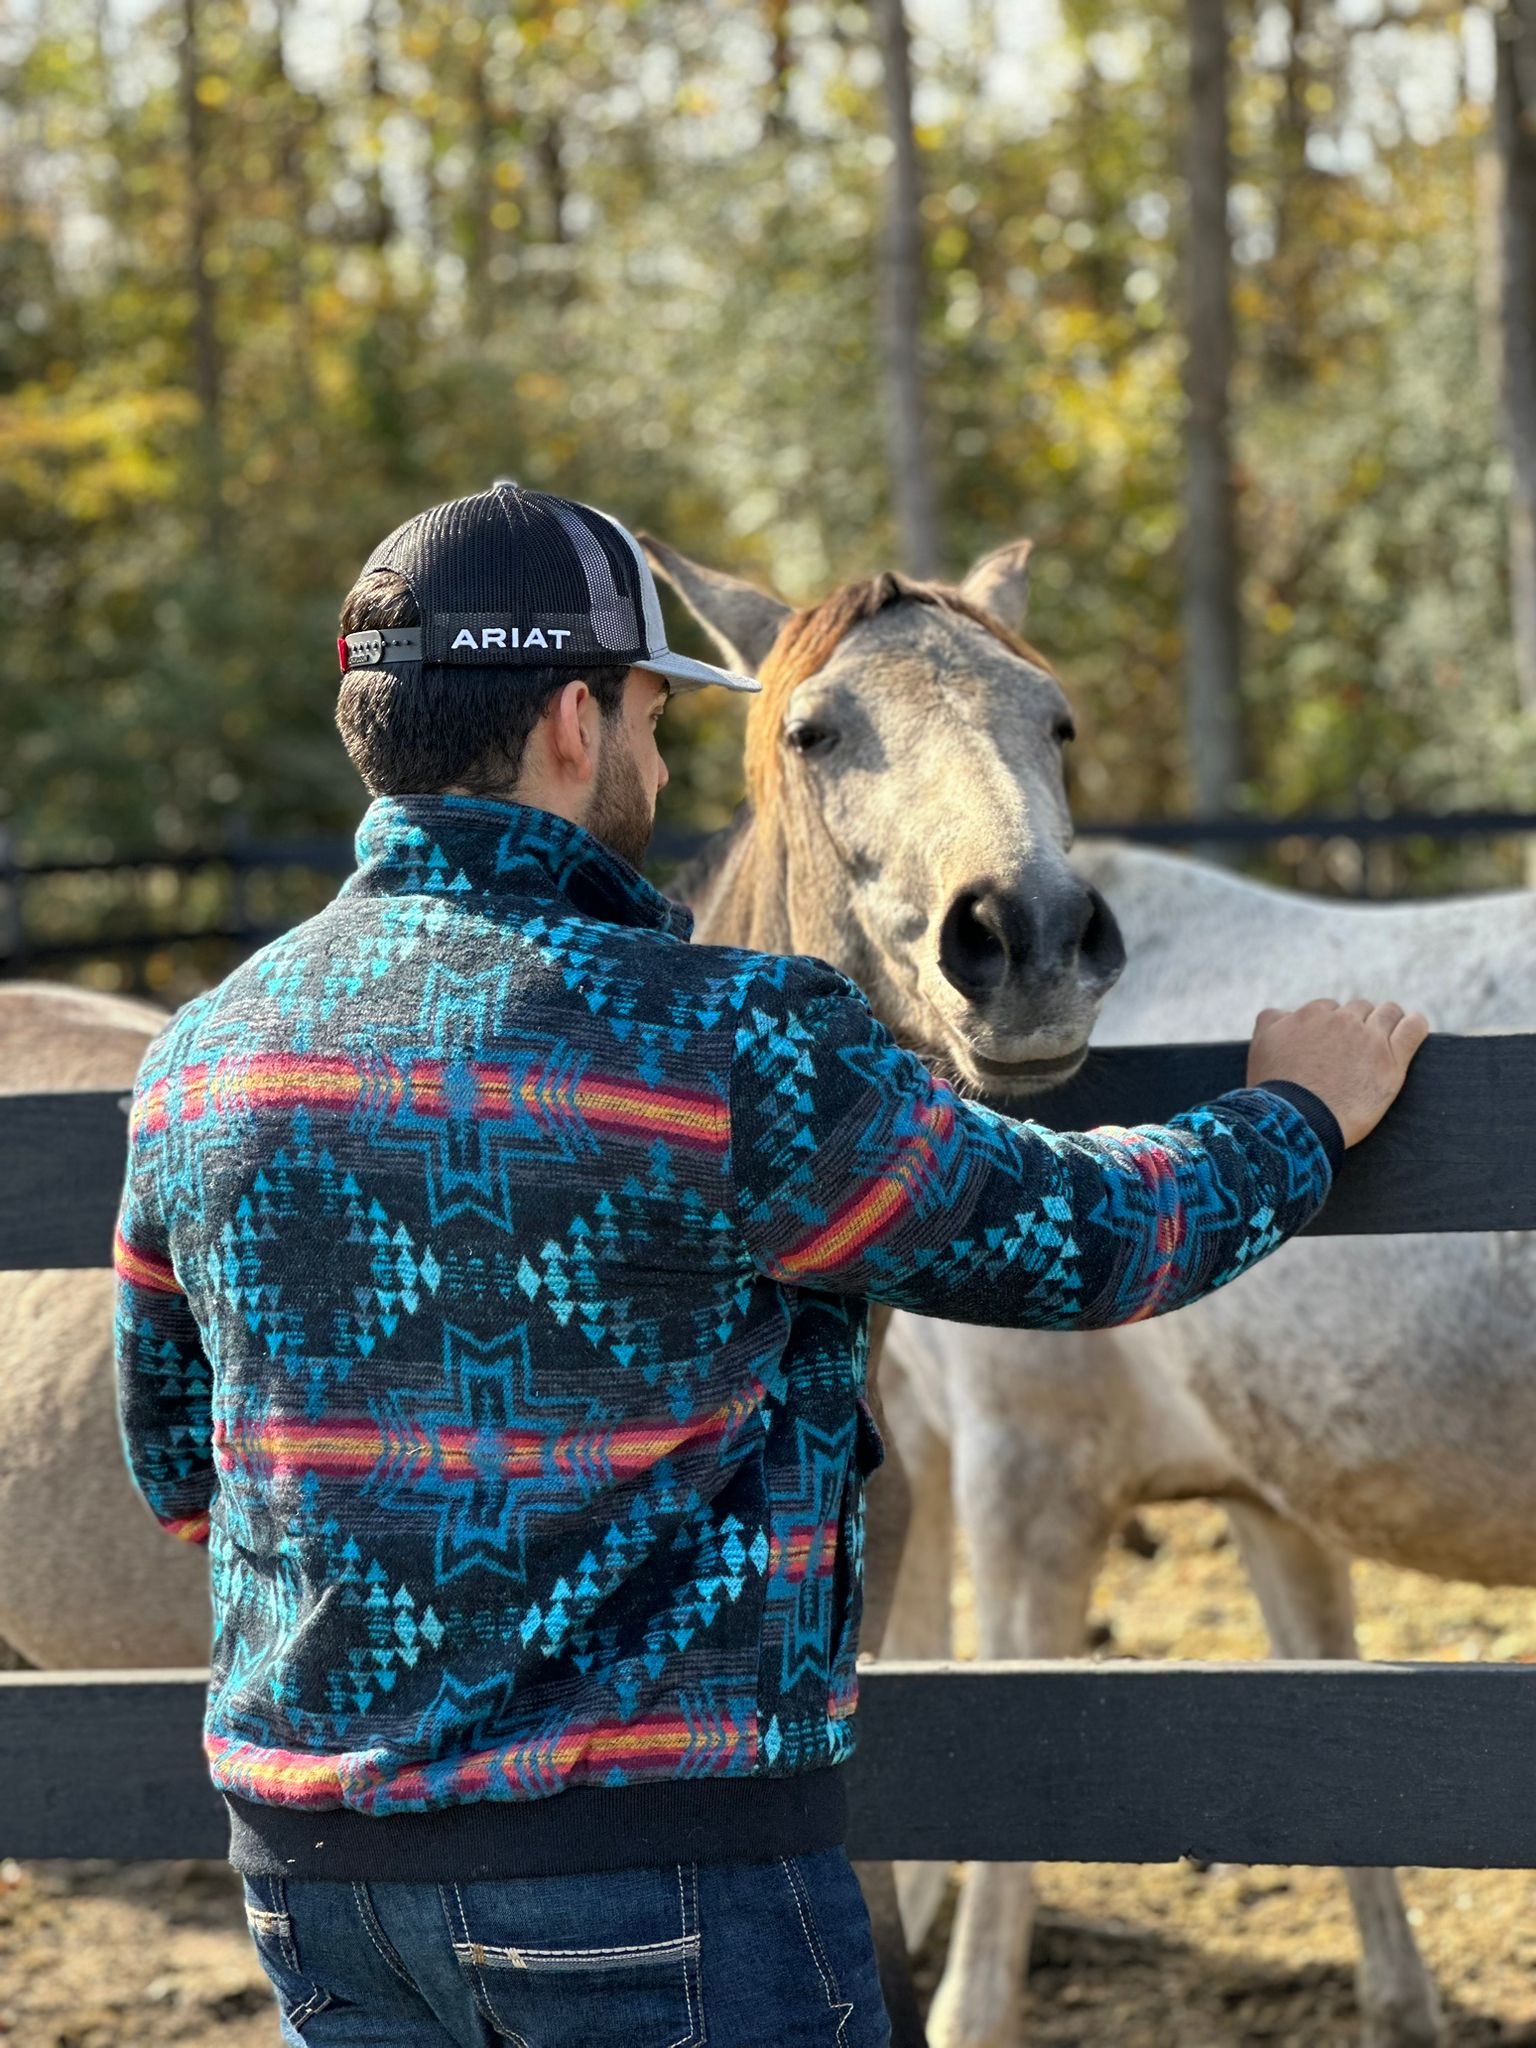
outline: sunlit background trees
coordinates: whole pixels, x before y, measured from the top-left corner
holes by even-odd
[[[0,817],[28,859],[209,847],[270,835],[346,836],[365,801],[333,729],[335,610],[369,547],[402,516],[505,475],[588,500],[800,602],[884,565],[951,574],[1007,536],[1035,536],[1033,635],[1059,666],[1081,713],[1074,796],[1080,818],[1527,806],[1536,798],[1536,130],[1536,0],[1494,9],[1412,0],[652,0],[424,0],[24,0],[0,34]],[[671,715],[672,827],[720,824],[739,795],[739,707],[705,692]],[[1394,886],[1433,886],[1447,856],[1428,845],[1378,850]],[[1458,856],[1458,880],[1519,881],[1517,841]]]

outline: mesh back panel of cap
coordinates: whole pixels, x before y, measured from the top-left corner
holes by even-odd
[[[504,486],[431,508],[401,525],[374,549],[364,569],[391,569],[406,578],[421,614],[424,661],[564,667],[582,661],[629,667],[646,651],[641,636],[642,594],[631,548],[601,514],[567,500]]]

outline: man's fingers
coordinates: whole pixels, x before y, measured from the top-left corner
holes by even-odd
[[[1395,1057],[1405,1064],[1414,1057],[1429,1035],[1431,1027],[1421,1012],[1407,1013],[1393,1028],[1388,1039],[1389,1048]]]
[[[1341,1010],[1379,1030],[1395,1051],[1410,1057],[1428,1035],[1430,1027],[1421,1012],[1405,1013],[1401,1005],[1391,1001],[1378,1003],[1364,996],[1358,996],[1345,1003],[1326,997],[1315,998],[1291,1011],[1278,1007],[1267,1007],[1258,1012],[1253,1029],[1257,1032],[1265,1030],[1288,1016],[1299,1017]]]

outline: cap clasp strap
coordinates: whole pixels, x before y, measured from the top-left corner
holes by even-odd
[[[418,662],[422,659],[422,630],[417,628],[367,630],[341,636],[337,643],[341,671],[345,672],[352,668],[370,668]]]

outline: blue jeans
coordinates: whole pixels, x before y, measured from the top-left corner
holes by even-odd
[[[501,2041],[527,2048],[888,2048],[890,2029],[880,1993],[868,1913],[846,1853],[835,1848],[774,1861],[673,1865],[587,1874],[464,1882],[309,1880],[244,1874],[247,1925],[279,2003],[282,2040],[307,2048],[493,2048]]]

